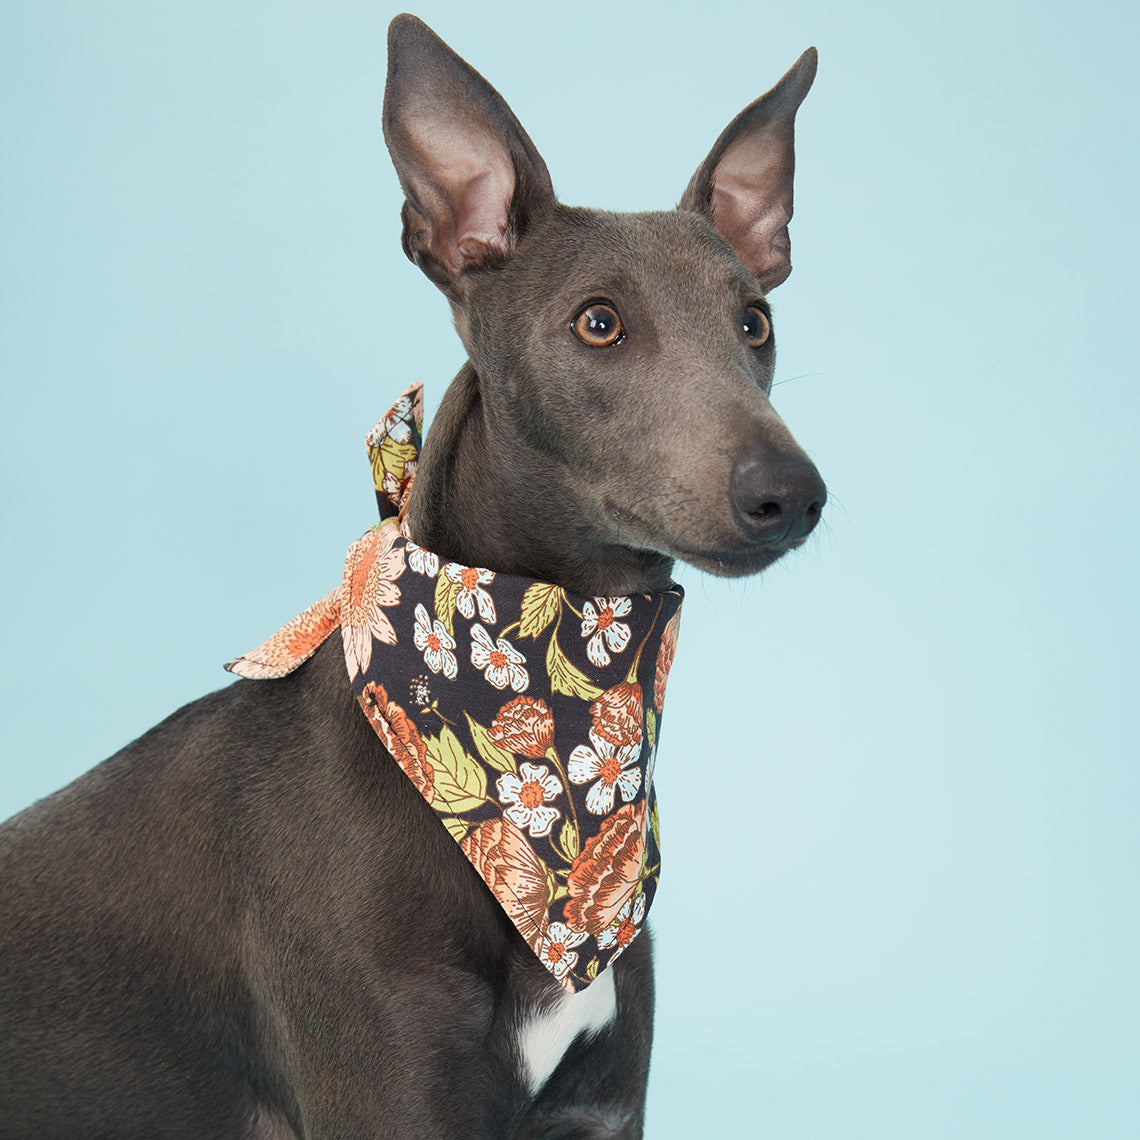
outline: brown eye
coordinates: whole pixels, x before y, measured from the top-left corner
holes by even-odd
[[[760,348],[769,340],[771,329],[770,323],[764,312],[758,307],[754,305],[746,309],[743,324],[743,329],[749,346],[753,348]]]
[[[573,331],[582,342],[593,347],[606,347],[618,343],[624,336],[620,317],[612,306],[602,303],[594,303],[585,308],[575,319],[572,325]]]

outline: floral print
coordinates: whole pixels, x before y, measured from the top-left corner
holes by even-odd
[[[543,700],[527,697],[516,697],[501,708],[490,726],[490,733],[495,742],[510,752],[536,759],[544,757],[554,740],[554,721],[549,707]]]
[[[587,936],[585,932],[572,930],[562,922],[554,922],[549,925],[545,933],[539,953],[539,959],[561,983],[577,963],[578,955],[573,949],[585,941]]]
[[[532,837],[546,836],[561,813],[559,809],[546,806],[547,801],[553,800],[563,792],[562,782],[549,772],[549,767],[522,763],[519,769],[519,774],[505,773],[496,781],[500,802],[510,805],[503,814],[520,828],[526,828]]]
[[[395,606],[401,599],[400,589],[394,582],[403,574],[405,566],[403,547],[392,546],[399,533],[390,526],[382,526],[367,534],[350,548],[346,559],[341,592],[341,627],[345,653],[350,679],[368,670],[374,641],[393,644],[397,635],[383,607]]]
[[[656,661],[653,703],[658,713],[662,712],[667,679],[675,656],[679,626],[679,611],[666,623]]]
[[[427,758],[425,745],[414,723],[403,709],[389,698],[383,686],[371,681],[365,686],[358,699],[363,711],[391,754],[430,805],[434,797],[434,771]]]
[[[530,680],[527,671],[523,666],[526,658],[501,637],[493,641],[483,626],[476,624],[471,627],[471,662],[477,668],[483,670],[485,679],[501,691],[509,685],[517,692],[521,692],[527,688]]]
[[[617,747],[640,748],[644,713],[641,685],[624,681],[605,692],[590,705],[590,713],[593,720],[593,732]]]
[[[596,936],[613,921],[640,881],[641,864],[646,850],[647,815],[644,802],[627,804],[603,822],[597,834],[591,838],[575,861],[568,877],[570,897],[564,908],[565,919],[573,929],[584,930]]]
[[[597,779],[586,796],[586,806],[592,814],[604,815],[612,811],[616,789],[620,789],[624,801],[628,802],[634,798],[641,783],[642,771],[638,765],[639,755],[637,748],[630,744],[617,749],[612,742],[591,731],[590,739],[594,747],[579,744],[570,754],[567,771],[570,780],[579,785]]]
[[[439,573],[440,561],[438,555],[409,541],[406,546],[408,566],[415,572],[430,577],[435,577]]]
[[[460,847],[536,954],[540,953],[547,929],[550,892],[545,866],[516,825],[504,818],[494,818],[481,824],[460,842]]]
[[[440,820],[530,948],[559,983],[572,992],[588,985],[638,936],[654,897],[660,867],[658,810],[652,783],[665,681],[674,655],[681,589],[626,598],[576,596],[557,585],[461,565],[411,541],[405,516],[419,458],[422,391],[414,386],[368,436],[368,452],[382,522],[348,548],[341,585],[251,653],[229,663],[233,672],[253,679],[283,676],[303,663],[339,624],[346,670],[363,714],[378,738],[377,763],[396,763]]]
[[[406,391],[396,401],[388,411],[366,436],[366,443],[371,448],[379,448],[387,439],[397,443],[411,443],[414,420],[412,415],[413,399],[410,391]]]
[[[438,673],[442,671],[447,678],[453,679],[457,676],[458,666],[454,650],[457,644],[438,619],[431,618],[422,603],[415,606],[414,642],[417,648],[423,652],[425,662],[432,671]]]
[[[630,625],[615,619],[629,615],[632,603],[631,598],[608,598],[596,597],[591,601],[586,601],[582,607],[581,636],[588,639],[587,655],[591,663],[600,667],[609,666],[611,658],[608,650],[618,654],[628,646],[631,635]]]
[[[495,574],[488,570],[462,566],[456,563],[448,563],[444,568],[447,577],[460,587],[456,600],[456,607],[463,616],[469,619],[474,618],[477,605],[480,618],[485,622],[494,623],[497,619],[493,598],[483,587],[494,580]]]
[[[613,922],[597,935],[597,944],[600,949],[614,948],[614,958],[637,936],[643,922],[646,910],[646,896],[640,893],[625,902],[618,912]]]
[[[301,614],[296,617],[255,650],[227,663],[226,669],[248,679],[275,679],[285,676],[310,657],[337,627],[340,622],[340,605],[341,587],[338,586]]]
[[[411,482],[397,477],[391,471],[385,471],[382,475],[377,490],[382,493],[386,498],[396,504],[398,509],[398,514],[402,516],[405,511],[410,498]]]
[[[423,416],[423,389],[421,384],[413,384],[406,389],[385,415],[365,437],[381,519],[394,518],[406,538],[405,518],[418,464]]]

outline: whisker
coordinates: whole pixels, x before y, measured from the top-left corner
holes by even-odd
[[[821,371],[814,373],[806,373],[788,377],[781,380],[774,380],[772,386],[774,388],[793,381],[802,379],[819,377],[825,375]]]

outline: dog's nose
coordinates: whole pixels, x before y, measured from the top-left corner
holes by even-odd
[[[826,487],[816,467],[806,456],[762,451],[748,454],[736,463],[730,480],[730,493],[737,517],[757,541],[780,543],[805,537],[813,530],[820,518],[827,496]]]

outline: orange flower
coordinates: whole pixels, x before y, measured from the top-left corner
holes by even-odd
[[[341,594],[341,615],[342,635],[350,678],[368,670],[373,638],[387,644],[396,644],[397,638],[393,627],[382,607],[399,604],[401,593],[394,581],[404,573],[405,559],[403,547],[392,548],[399,531],[389,524],[369,531],[349,549],[346,559]]]
[[[462,850],[535,952],[539,953],[549,921],[550,890],[545,868],[519,828],[509,820],[500,817],[480,824],[460,844]]]
[[[640,747],[644,712],[642,690],[639,684],[624,681],[606,691],[589,706],[594,725],[594,732],[618,748],[627,746]]]
[[[571,928],[597,935],[612,922],[638,885],[646,840],[646,809],[644,800],[634,804],[626,804],[603,822],[597,835],[593,836],[573,864],[568,879],[570,897],[564,906],[564,917]]]
[[[313,654],[336,627],[340,619],[340,600],[341,588],[337,587],[288,623],[258,648],[228,663],[225,668],[238,675],[253,679],[278,678],[287,675]]]
[[[434,770],[427,758],[426,747],[414,723],[402,708],[389,698],[383,686],[370,681],[358,698],[363,710],[387,749],[429,804],[434,800]]]
[[[662,711],[667,679],[675,654],[679,629],[680,611],[678,610],[665,626],[656,664],[654,688],[654,704],[659,714]]]
[[[494,740],[508,751],[534,759],[543,758],[553,741],[554,723],[550,709],[542,700],[526,697],[517,697],[502,707],[490,726],[490,732]]]

